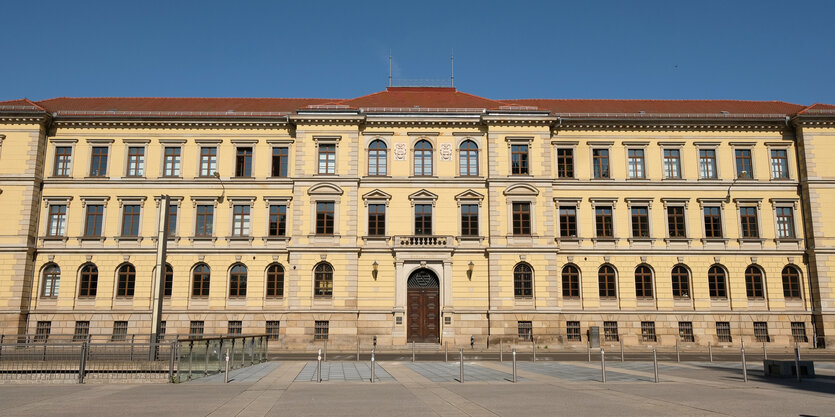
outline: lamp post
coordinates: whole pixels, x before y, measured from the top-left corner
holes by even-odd
[[[156,345],[161,331],[161,318],[164,293],[164,283],[167,249],[168,225],[168,214],[170,202],[170,197],[167,195],[161,195],[159,199],[159,211],[158,216],[157,239],[156,268],[154,274],[154,286],[151,324],[152,324],[149,352],[149,360],[157,360],[158,350]]]
[[[750,179],[748,171],[744,170],[742,171],[741,171],[739,176],[736,177],[728,187],[725,199],[726,203],[730,203],[730,194],[731,188],[735,185],[738,180],[743,179]]]

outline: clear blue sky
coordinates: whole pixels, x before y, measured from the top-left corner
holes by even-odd
[[[110,1],[6,1],[2,7],[0,55],[0,100],[19,98],[42,99],[60,96],[221,96],[350,98],[382,90],[387,82],[389,49],[394,53],[394,78],[449,78],[449,54],[454,48],[456,88],[490,98],[617,98],[782,100],[804,104],[816,102],[835,103],[835,1],[827,1],[540,1],[292,1]]]

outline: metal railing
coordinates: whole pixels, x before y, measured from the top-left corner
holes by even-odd
[[[228,369],[237,369],[267,361],[268,335],[254,335],[252,336],[226,336],[206,338],[196,338],[182,339],[177,341],[176,373],[173,378],[173,382],[184,382],[221,373],[227,370],[227,355],[228,357]]]

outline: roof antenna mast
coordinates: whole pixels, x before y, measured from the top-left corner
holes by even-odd
[[[388,82],[388,86],[391,87],[392,85],[392,57],[391,50],[390,48],[389,61],[389,69]]]
[[[454,87],[454,50],[453,48],[451,55],[451,86]]]

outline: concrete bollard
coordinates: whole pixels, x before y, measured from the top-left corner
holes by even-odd
[[[512,353],[512,366],[513,374],[512,378],[513,378],[512,382],[515,383],[517,382],[517,369],[516,352],[515,348],[513,348]]]
[[[801,383],[801,375],[799,361],[800,361],[799,348],[799,347],[796,341],[795,354],[795,366],[797,381]]]
[[[620,344],[620,350],[621,362],[624,362],[624,349],[623,340],[621,339],[619,340]]]
[[[225,358],[225,383],[229,383],[229,369],[230,363],[229,350],[227,347]]]
[[[766,343],[767,342],[763,341],[763,354],[764,360],[766,360],[768,359],[767,352],[767,348]]]
[[[590,339],[587,343],[587,349],[588,357],[587,362],[590,363],[591,361],[591,343]]]
[[[655,349],[653,349],[653,355],[654,375],[654,382],[657,383],[659,382],[658,373],[657,353]]]
[[[324,342],[323,357],[323,361],[327,362],[327,345],[328,343],[326,339]]]
[[[532,337],[532,362],[536,363],[536,346],[535,342]]]
[[[445,341],[445,362],[448,362],[448,341]]]
[[[605,357],[605,352],[603,348],[601,348],[601,365],[602,379],[602,383],[606,383],[606,378]]]
[[[741,360],[742,364],[743,378],[744,382],[748,382],[747,369],[745,354],[744,341],[742,341],[741,350]]]
[[[322,349],[318,349],[317,362],[317,382],[321,383],[322,381],[321,373],[322,353]]]
[[[713,362],[712,347],[711,343],[709,341],[708,346],[709,360],[711,363]]]
[[[500,340],[500,363],[503,363],[503,340]]]
[[[680,340],[676,339],[676,354],[677,362],[680,362],[680,354],[679,345],[679,341]]]
[[[415,362],[415,341],[412,341],[412,356],[411,361],[414,362]]]
[[[376,368],[375,361],[375,353],[373,349],[372,348],[371,355],[371,378],[370,382],[373,383],[375,382],[375,366]]]
[[[357,353],[356,360],[359,361],[360,361],[360,341],[358,336],[357,341]]]
[[[464,382],[464,365],[463,348],[460,348],[459,354],[460,372],[460,377],[459,382],[462,383]]]

